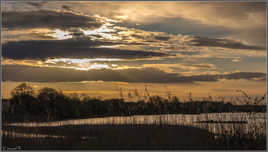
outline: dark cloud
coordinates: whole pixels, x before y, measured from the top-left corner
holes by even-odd
[[[221,39],[201,37],[196,36],[193,40],[190,41],[192,45],[197,46],[202,46],[219,47],[235,49],[244,49],[261,50],[265,50],[265,48],[253,45],[247,45],[243,43],[237,41],[226,39]]]
[[[166,41],[170,39],[170,37],[166,36],[155,36],[154,38],[157,40],[161,40]]]
[[[239,39],[243,38],[244,40],[249,42],[253,44],[263,46],[265,49],[266,47],[266,32],[267,34],[266,30],[266,26],[261,26],[257,28],[252,28],[247,30],[243,29],[239,31],[238,31],[232,35],[230,36],[233,37],[235,39]]]
[[[260,78],[262,79],[266,77],[266,74],[265,73],[257,72],[252,73],[254,72],[238,72],[236,73],[232,73],[224,75],[219,75],[219,78],[230,79],[247,79]]]
[[[38,8],[40,8],[47,2],[27,2],[28,5]]]
[[[133,82],[150,82],[154,83],[169,82],[174,82],[178,81],[183,83],[184,81],[177,77],[177,74],[169,74],[164,72],[157,69],[150,68],[142,69],[136,69],[114,70],[107,70],[109,69],[101,70],[79,71],[70,69],[54,68],[43,68],[26,66],[6,65],[3,68],[3,81],[20,81],[43,82],[69,82],[90,81],[101,80],[106,81],[110,81]],[[15,74],[13,74],[16,73],[16,77]]]
[[[73,29],[69,29],[68,31],[71,36],[72,34],[72,37],[77,38],[82,38],[87,36],[85,35],[84,34],[80,29],[75,28]]]
[[[24,66],[16,65],[3,65],[3,81],[19,81],[42,82],[68,82],[91,81],[95,81],[99,80],[106,81],[134,82],[157,83],[193,83],[199,81],[217,81],[220,79],[249,79],[262,78],[266,76],[266,73],[245,72],[241,72],[228,74],[216,75],[208,75],[188,76],[184,76],[173,73],[167,73],[158,69],[154,68],[134,69],[113,70],[107,69],[96,70],[84,71],[80,71],[71,69],[39,67]]]
[[[216,37],[220,37],[228,35],[233,32],[230,28],[220,26],[215,26],[207,24],[201,24],[197,21],[185,18],[179,17],[162,17],[155,22],[148,24],[142,24],[138,26],[136,26],[136,22],[132,22],[127,20],[121,23],[118,23],[118,25],[125,26],[131,28],[141,29],[142,30],[156,32],[164,32],[168,34],[178,34],[189,35],[204,36],[216,38]],[[133,35],[136,36],[137,38],[137,35]]]
[[[254,80],[255,78],[259,79],[263,79],[261,78],[266,77],[266,75],[265,73],[257,72],[238,72],[234,73],[225,74],[209,75],[204,75],[190,76],[186,78],[197,81],[218,81],[220,79],[226,79],[230,80],[235,79],[239,79]]]
[[[3,57],[13,59],[36,59],[57,58],[97,58],[101,57],[112,58],[144,58],[158,56],[167,56],[167,54],[162,53],[145,51],[133,50],[127,50],[108,48],[96,48],[96,46],[107,45],[114,45],[118,43],[105,42],[93,41],[84,38],[82,39],[78,39],[56,40],[37,40],[21,41],[15,42],[17,41],[8,42],[3,45]]]
[[[11,29],[18,29],[39,28],[57,28],[61,29],[76,28],[78,27],[83,28],[96,28],[101,26],[101,23],[97,22],[94,18],[86,16],[79,15],[67,12],[63,12],[49,11],[39,10],[41,11],[30,11],[24,12],[10,11],[6,12],[4,11],[2,15],[3,17],[3,27]]]
[[[199,55],[200,53],[200,51],[174,51],[174,53],[176,53],[184,55]]]
[[[70,10],[68,11],[72,10],[70,6],[64,5],[61,7],[66,10]]]

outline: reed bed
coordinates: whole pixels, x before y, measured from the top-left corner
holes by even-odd
[[[120,125],[176,125],[191,126],[208,129],[211,133],[219,134],[226,133],[226,131],[234,133],[236,128],[243,129],[247,133],[251,132],[255,130],[255,132],[265,132],[266,121],[265,120],[265,113],[257,113],[253,114],[245,113],[212,113],[210,114],[201,114],[197,115],[183,114],[174,114],[152,115],[128,116],[120,116],[114,117],[98,118],[80,119],[60,121],[46,122],[34,122],[14,123],[7,124],[10,126],[36,127],[56,127],[72,125],[115,125],[113,126]]]
[[[35,139],[39,141],[38,143],[42,143],[42,141],[53,140],[61,140],[62,142],[72,137],[76,142],[80,142],[86,139],[91,138],[98,137],[101,133],[94,133],[94,129],[111,129],[111,132],[114,128],[121,129],[130,129],[130,131],[140,128],[146,128],[149,130],[158,126],[161,128],[175,128],[179,126],[188,126],[207,130],[216,141],[224,145],[221,149],[266,149],[266,124],[265,113],[256,113],[252,114],[246,113],[214,113],[212,114],[189,115],[181,114],[151,115],[132,116],[120,117],[95,118],[63,121],[59,121],[44,123],[37,122],[25,123],[13,123],[4,125],[3,130],[4,128],[3,135],[4,139],[15,140],[22,138],[25,140]],[[67,132],[73,130],[77,133],[74,133],[70,136]],[[110,136],[108,132],[106,136]],[[241,143],[240,140],[245,142]]]
[[[245,97],[244,105],[234,105],[222,102],[207,101],[201,102],[195,102],[190,95],[189,102],[182,103],[176,98],[170,98],[170,100],[166,100],[159,97],[151,97],[148,92],[148,101],[130,102],[125,102],[120,99],[103,101],[99,100],[70,98],[50,88],[44,88],[36,98],[31,92],[31,89],[25,85],[21,85],[10,100],[6,100],[3,109],[2,143],[3,147],[8,147],[19,146],[23,149],[44,150],[60,149],[77,150],[100,149],[104,150],[109,149],[174,149],[201,150],[216,149],[223,150],[227,149],[254,150],[262,150],[266,149],[266,107],[260,104],[266,97],[252,98],[242,91]],[[46,119],[46,122],[36,122],[39,120],[29,118],[39,113],[39,118]],[[14,121],[10,121],[10,115],[14,116]],[[88,118],[88,116],[100,116],[97,118]],[[81,119],[83,115],[87,119]],[[62,118],[71,120],[62,120]]]

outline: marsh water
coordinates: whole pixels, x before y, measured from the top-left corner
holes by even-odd
[[[252,132],[257,133],[255,134],[265,133],[266,129],[266,117],[265,113],[212,113],[208,114],[174,114],[152,115],[148,115],[126,116],[121,116],[98,118],[79,119],[59,121],[47,122],[33,122],[17,123],[13,123],[7,124],[8,126],[27,127],[54,127],[82,125],[128,125],[158,125],[191,126],[206,129],[210,132],[215,134],[219,134],[234,133],[239,127],[239,130],[247,133]],[[24,134],[20,134],[12,133],[16,136],[21,136]],[[43,137],[41,135],[35,137]],[[5,131],[2,133],[7,134]],[[27,134],[24,135],[27,136]]]

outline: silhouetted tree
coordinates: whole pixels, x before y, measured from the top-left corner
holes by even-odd
[[[39,93],[38,97],[39,101],[41,101],[44,106],[45,104],[45,112],[47,116],[47,120],[55,119],[55,117],[59,117],[62,116],[64,111],[67,111],[67,109],[65,109],[67,105],[66,104],[66,99],[64,95],[56,90],[51,88],[44,88],[40,90],[39,89]]]
[[[22,114],[26,114],[29,112],[36,112],[35,105],[36,99],[34,96],[34,92],[33,88],[29,85],[25,83],[23,83],[14,88],[11,93],[12,97],[11,100],[12,108],[12,113],[17,112],[15,113]]]
[[[42,88],[36,96],[32,87],[26,83],[22,83],[13,90],[12,91],[12,98],[8,100],[5,100],[3,108],[4,108],[3,113],[7,116],[17,117],[17,120],[25,120],[34,117],[40,118],[40,120],[52,120],[76,118],[82,117],[101,116],[124,115],[147,114],[159,114],[182,113],[192,114],[214,112],[246,112],[250,110],[254,110],[260,112],[266,111],[266,106],[254,105],[236,106],[229,103],[211,101],[208,99],[201,101],[193,101],[190,93],[189,101],[182,102],[175,96],[168,99],[158,96],[149,96],[148,100],[139,100],[136,102],[133,101],[129,102],[125,102],[124,99],[112,99],[102,100],[95,98],[91,98],[88,96],[83,96],[78,95],[66,96],[61,92],[51,88]],[[249,99],[254,99],[254,103],[258,103],[266,97],[254,98],[247,97]]]

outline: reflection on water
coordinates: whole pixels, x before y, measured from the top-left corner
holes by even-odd
[[[42,122],[12,123],[7,125],[14,126],[37,127],[46,127],[74,125],[134,125],[138,124],[145,125],[185,125],[192,126],[200,128],[208,129],[211,133],[222,134],[227,132],[230,133],[234,133],[238,129],[244,132],[250,132],[254,131],[255,132],[262,133],[266,131],[266,122],[265,113],[256,113],[252,114],[246,113],[213,113],[209,114],[201,114],[197,115],[183,114],[175,114],[153,115],[126,116],[98,118],[80,119],[60,121],[48,122]],[[226,122],[231,122],[233,121],[240,122],[242,121],[247,123],[197,123],[203,121],[211,121],[215,121]]]
[[[65,136],[51,135],[46,134],[30,133],[20,133],[12,131],[8,131],[4,130],[2,131],[2,135],[9,137],[13,137],[13,138],[17,137],[28,138],[65,138]]]

